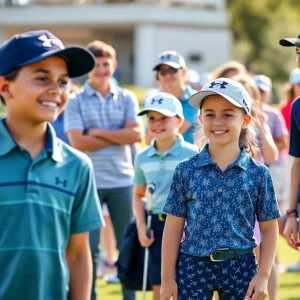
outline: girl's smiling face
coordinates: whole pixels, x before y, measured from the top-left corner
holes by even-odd
[[[67,67],[65,60],[59,57],[54,56],[38,62],[22,67],[15,79],[11,81],[3,80],[1,82],[1,86],[2,94],[5,98],[8,114],[17,117],[19,121],[26,120],[35,123],[50,122],[54,121],[64,108],[68,98],[69,86],[69,79]]]
[[[211,95],[204,99],[201,109],[201,113],[199,119],[203,127],[204,134],[209,140],[210,144],[215,144],[221,146],[225,146],[231,144],[238,144],[241,130],[247,127],[251,120],[251,116],[246,114],[241,108],[237,107],[219,95]]]

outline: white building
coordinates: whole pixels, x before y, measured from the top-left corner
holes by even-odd
[[[152,69],[158,53],[167,50],[175,50],[182,54],[186,60],[188,67],[201,72],[206,71],[230,59],[231,45],[231,36],[228,27],[228,19],[225,8],[225,0],[74,0],[0,0],[0,43],[16,33],[37,29],[48,29],[56,35],[66,44],[78,44],[85,45],[92,40],[99,39],[111,44],[116,48],[121,74],[121,83],[132,83],[142,86],[152,86],[155,81]]]

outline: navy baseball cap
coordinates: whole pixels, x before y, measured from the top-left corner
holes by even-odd
[[[32,64],[53,56],[58,56],[63,58],[66,62],[68,70],[68,74],[70,78],[81,76],[91,71],[95,65],[95,59],[92,53],[88,50],[79,46],[64,47],[63,43],[54,35],[50,32],[46,30],[39,30],[37,31],[31,31],[20,34],[17,34],[3,44],[0,48],[0,76],[5,76],[16,68]]]
[[[300,33],[297,38],[285,38],[280,40],[279,43],[282,46],[287,46],[285,47],[293,46],[300,47]]]

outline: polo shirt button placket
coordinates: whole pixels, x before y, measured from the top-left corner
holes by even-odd
[[[29,196],[32,197],[36,196],[37,192],[37,187],[35,185],[31,184],[27,184],[27,195],[31,195]],[[30,165],[29,169],[28,170],[27,176],[27,180],[28,182],[32,182],[36,181],[34,180],[33,167],[34,169],[33,165]]]

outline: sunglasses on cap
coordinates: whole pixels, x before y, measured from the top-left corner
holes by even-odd
[[[158,72],[158,73],[162,76],[168,75],[166,74],[172,75],[177,73],[179,69],[174,68],[172,67],[168,67],[170,68],[159,69]]]

